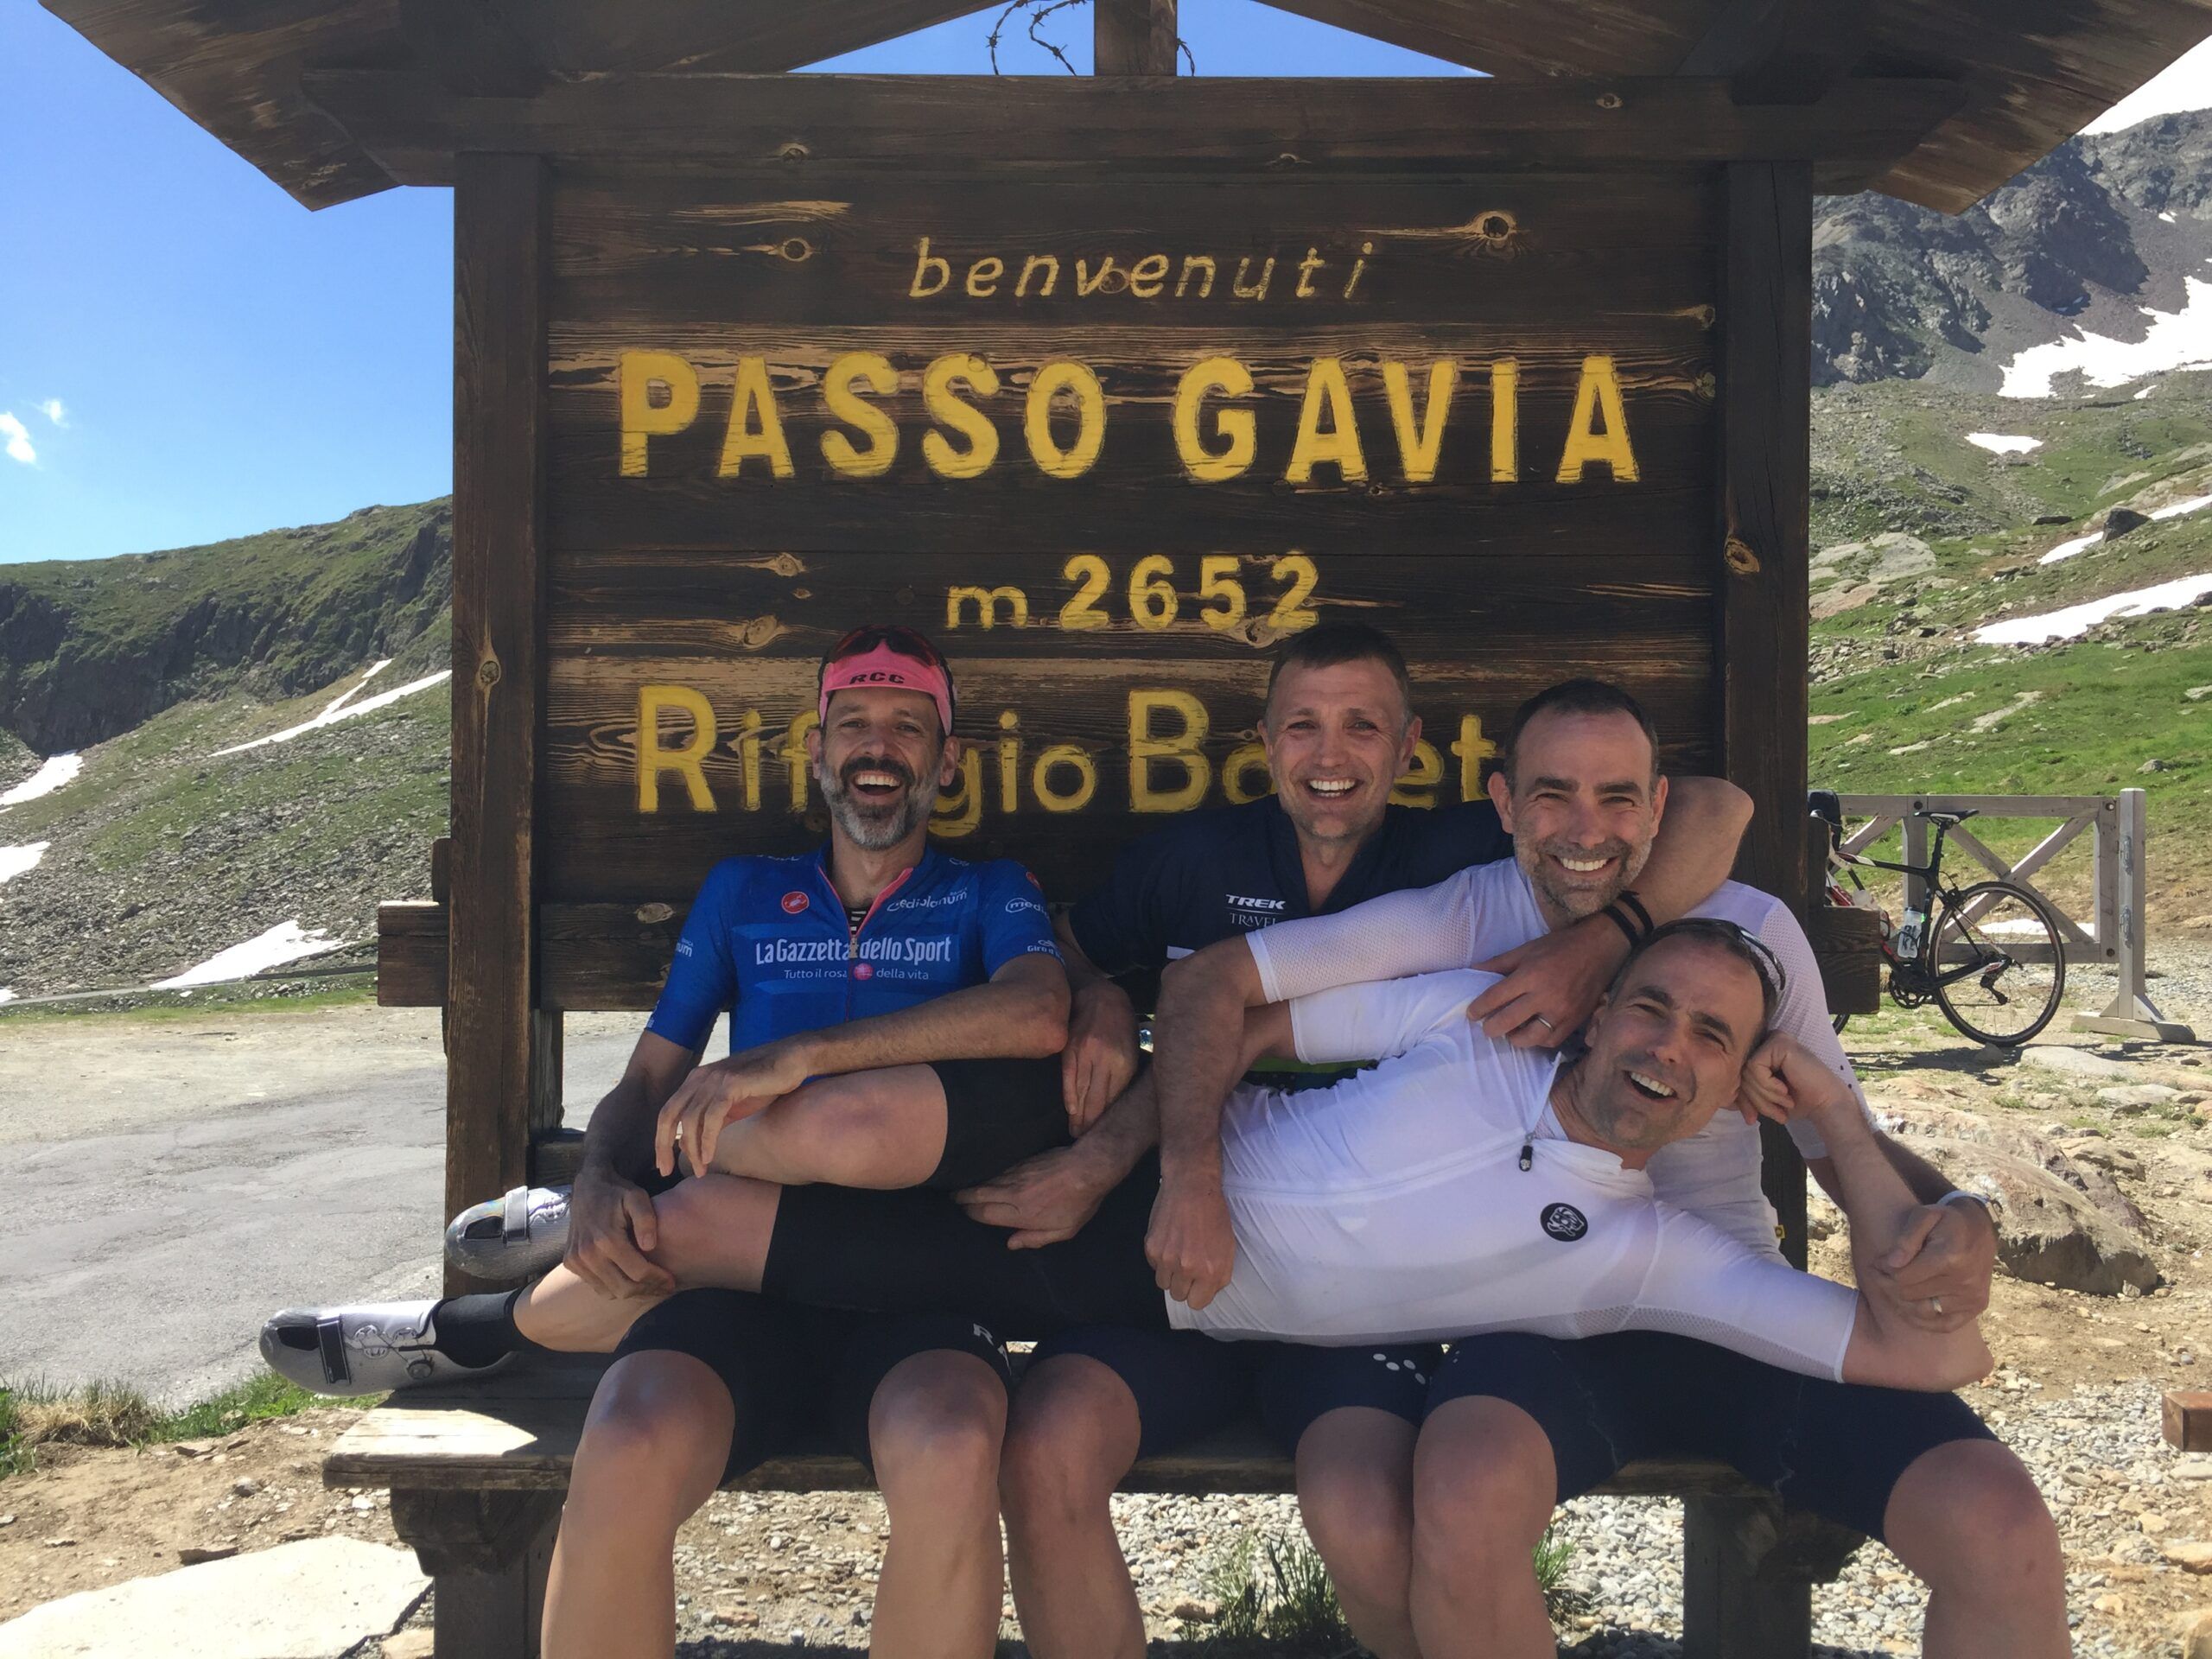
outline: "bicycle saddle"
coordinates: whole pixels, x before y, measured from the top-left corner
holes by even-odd
[[[1979,815],[1979,809],[1965,809],[1955,811],[1931,811],[1920,815],[1931,822],[1942,823],[1955,827],[1967,819]]]

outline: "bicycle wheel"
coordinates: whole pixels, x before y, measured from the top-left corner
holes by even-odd
[[[1967,888],[1942,909],[1929,952],[1933,995],[1947,1017],[1962,1033],[1983,1044],[2016,1048],[2043,1029],[2057,1010],[2065,986],[2065,964],[2058,925],[2046,904],[2027,890],[2004,881],[1987,881]]]

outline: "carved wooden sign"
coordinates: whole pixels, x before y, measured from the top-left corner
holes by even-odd
[[[1022,855],[1056,897],[1071,897],[1160,814],[1250,798],[1268,785],[1255,727],[1271,646],[1325,618],[1370,620],[1395,636],[1411,664],[1425,736],[1399,798],[1433,804],[1477,793],[1491,738],[1521,696],[1567,673],[1605,673],[1647,697],[1683,764],[1711,755],[1714,720],[1714,305],[1718,210],[1712,178],[1687,171],[1598,177],[1538,174],[1231,181],[1194,173],[1140,177],[810,179],[804,200],[776,178],[562,175],[555,188],[547,404],[551,591],[539,839],[544,898],[645,900],[688,893],[717,856],[804,845],[814,794],[803,758],[817,659],[860,620],[907,622],[936,636],[954,662],[967,754],[935,823],[955,852]]]

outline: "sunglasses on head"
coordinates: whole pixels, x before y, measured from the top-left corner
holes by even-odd
[[[949,666],[935,645],[918,631],[900,625],[865,625],[851,631],[835,645],[823,659],[826,664],[886,646],[897,653],[931,666],[945,668]]]

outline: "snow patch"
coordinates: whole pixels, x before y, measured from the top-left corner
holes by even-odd
[[[2212,283],[2191,276],[2184,280],[2188,296],[2180,312],[2163,313],[2144,307],[2141,313],[2152,320],[2145,339],[2132,343],[2088,333],[2045,342],[2020,352],[2004,370],[2000,396],[2017,398],[2050,397],[2053,378],[2075,370],[2083,371],[2090,385],[2105,388],[2118,386],[2155,373],[2212,365]]]
[[[0,807],[16,805],[50,794],[75,779],[82,772],[83,758],[79,753],[71,753],[48,758],[39,770],[25,781],[0,795]]]
[[[1986,733],[2012,715],[2018,713],[2040,699],[2041,692],[2032,690],[2020,693],[2011,704],[1982,715],[1972,721],[1970,730],[1978,733]]]
[[[16,999],[16,995],[11,988],[5,987],[0,987],[0,1003],[4,1003]]]
[[[2149,398],[2158,388],[2158,383],[2154,383],[2142,388],[2133,394],[2133,401],[2140,401]]]
[[[350,701],[375,674],[389,664],[389,658],[372,665],[359,680],[310,720],[279,732],[214,752],[219,757],[293,740],[305,734],[375,711],[450,679],[449,669],[356,702]]]
[[[1966,435],[1968,442],[1995,454],[2024,454],[2041,447],[2044,441],[2030,436],[1979,432]]]
[[[0,846],[0,884],[37,866],[50,845],[50,842],[41,841],[22,845]]]
[[[2162,522],[2198,512],[2212,505],[2212,494],[2189,499],[2153,511],[2146,516],[2153,522]],[[2047,565],[2073,556],[2101,539],[2103,532],[2099,531],[2062,543],[2040,557],[2037,563]]]
[[[2174,214],[2170,212],[2161,212],[2157,216],[2161,221],[2171,225],[2177,222]]]
[[[1986,626],[1974,632],[1975,642],[1992,644],[2028,644],[2080,637],[2088,628],[2111,618],[2140,616],[2158,610],[2180,607],[2212,591],[2212,571],[2073,606],[2037,617],[2011,620]]]
[[[169,979],[156,982],[151,988],[178,988],[245,978],[274,966],[339,948],[345,941],[330,938],[319,929],[303,932],[296,918],[275,926],[257,938],[233,946]]]

